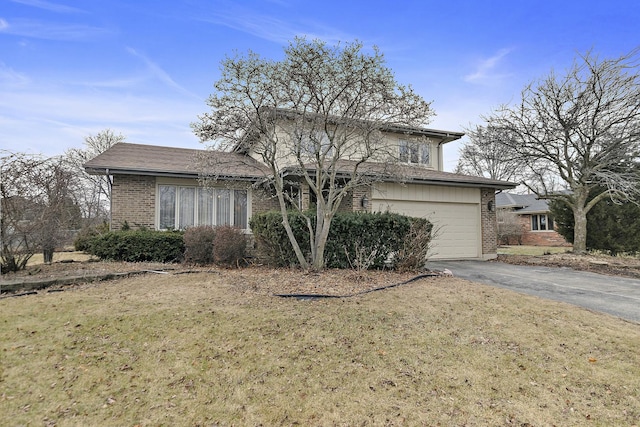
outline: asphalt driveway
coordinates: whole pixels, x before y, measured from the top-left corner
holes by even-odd
[[[640,280],[609,276],[573,270],[569,268],[554,268],[538,266],[524,266],[507,264],[499,262],[467,261],[428,261],[427,268],[434,270],[450,270],[454,276],[476,282],[508,289],[518,292],[567,303],[610,314],[621,318],[640,323]]]

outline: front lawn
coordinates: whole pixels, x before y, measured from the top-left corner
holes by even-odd
[[[261,275],[251,269],[180,275],[152,275],[76,287],[69,290],[0,300],[0,424],[5,425],[424,425],[631,425],[640,423],[640,325],[555,302],[550,302],[453,278],[431,278],[353,298],[313,300],[282,299],[262,291]],[[316,280],[321,286],[324,275],[312,276],[292,271],[282,271],[300,281]]]

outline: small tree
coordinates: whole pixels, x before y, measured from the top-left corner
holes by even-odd
[[[79,226],[80,214],[75,198],[73,173],[69,170],[63,158],[44,158],[40,156],[3,151],[0,160],[0,183],[1,217],[0,221],[1,243],[0,261],[3,271],[15,271],[25,268],[28,261],[37,250],[42,250],[46,262],[51,262],[54,248],[67,237],[67,230]]]
[[[85,170],[83,166],[86,162],[97,156],[116,144],[125,141],[125,137],[120,134],[116,134],[110,129],[106,129],[94,135],[90,135],[85,138],[84,144],[85,148],[75,148],[67,150],[65,156],[76,174],[77,190],[79,204],[82,210],[83,218],[93,220],[98,224],[103,220],[107,219],[107,215],[111,193],[111,182],[109,176],[105,175],[89,175]]]
[[[640,174],[635,166],[640,156],[640,76],[638,72],[640,66],[639,49],[618,58],[602,60],[590,53],[580,57],[563,77],[552,73],[537,84],[529,84],[522,92],[521,101],[515,106],[504,106],[486,120],[488,125],[509,131],[511,138],[500,141],[506,151],[517,154],[533,180],[525,183],[541,198],[562,200],[571,210],[574,217],[574,252],[581,253],[586,250],[587,234],[587,214],[599,202],[608,199],[618,202],[637,201],[640,194]],[[558,192],[550,188],[550,177],[561,182],[567,191]]]
[[[519,216],[513,211],[506,209],[500,209],[496,211],[497,225],[497,238],[499,244],[510,244],[514,242],[521,245],[523,231],[522,226],[519,220]]]
[[[433,114],[429,104],[410,87],[399,85],[376,47],[370,54],[363,52],[363,45],[358,42],[332,47],[319,40],[309,41],[297,37],[285,50],[285,57],[280,61],[265,60],[254,53],[227,59],[222,63],[222,76],[215,85],[216,91],[208,100],[211,111],[200,116],[198,122],[191,126],[202,141],[215,141],[217,148],[247,152],[261,160],[269,169],[266,180],[278,199],[283,223],[300,265],[305,268],[322,269],[325,263],[324,253],[332,220],[343,200],[356,189],[381,178],[364,173],[362,165],[371,160],[392,162],[398,153],[383,141],[382,130],[390,127],[405,126],[416,127],[425,125]],[[304,184],[316,200],[315,221],[306,216],[311,252],[310,261],[306,258],[288,222],[287,208],[300,208],[295,199]],[[205,174],[216,176],[216,161],[213,153],[203,167]]]

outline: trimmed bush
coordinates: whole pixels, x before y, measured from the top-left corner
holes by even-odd
[[[202,265],[214,263],[214,239],[216,232],[213,226],[198,226],[186,229],[184,233],[184,242],[185,248],[184,261],[187,263]]]
[[[111,232],[92,238],[90,242],[89,253],[105,260],[135,262],[179,262],[184,252],[184,244],[182,232],[171,231],[133,230],[131,231],[119,231]]]
[[[294,252],[283,225],[281,213],[276,211],[272,211],[254,215],[249,222],[255,239],[258,258],[274,266],[293,266],[298,264],[297,258]],[[304,253],[310,253],[310,249],[308,236],[305,220],[302,214],[298,212],[288,212],[288,219],[292,227],[294,234]]]
[[[431,232],[430,223],[425,220],[417,220],[412,238],[412,219],[403,215],[388,213],[337,213],[333,219],[325,251],[325,266],[329,268],[380,269],[389,266],[388,262],[396,254],[403,254],[403,268],[407,268],[410,263],[423,265],[426,258],[426,249],[422,249],[417,253],[412,255],[416,261],[408,261],[409,251],[429,244],[429,239],[422,234],[426,231]],[[258,250],[258,256],[271,264],[278,266],[286,266],[297,265],[297,259],[282,224],[281,214],[277,212],[269,212],[252,216],[251,224]],[[309,236],[305,218],[300,212],[290,212],[288,219],[304,254],[310,254]],[[315,222],[315,214],[310,212],[306,214]],[[420,263],[418,260],[424,253],[424,257]],[[421,239],[418,243],[418,234]]]
[[[216,264],[228,267],[238,267],[246,256],[247,246],[247,237],[242,230],[236,227],[226,226],[219,226],[215,228],[215,234],[213,242],[213,257]]]

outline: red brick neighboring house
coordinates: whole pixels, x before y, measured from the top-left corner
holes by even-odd
[[[567,246],[570,244],[556,230],[555,224],[549,210],[548,200],[540,199],[534,194],[515,194],[506,192],[496,193],[496,207],[498,211],[507,210],[516,214],[518,223],[520,226],[520,233],[518,237],[507,238],[505,242],[498,242],[505,244],[517,244],[539,246]],[[500,219],[498,219],[498,227],[500,227]]]

